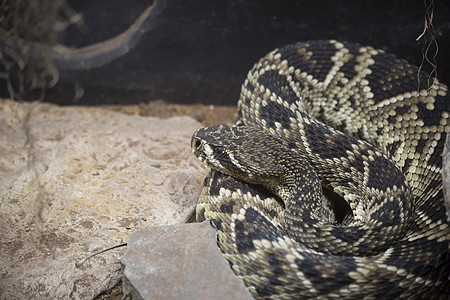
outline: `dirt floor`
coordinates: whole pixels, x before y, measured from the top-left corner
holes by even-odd
[[[163,118],[168,118],[176,116],[190,116],[197,120],[204,126],[211,126],[220,123],[225,123],[232,124],[237,118],[237,106],[225,106],[205,105],[197,104],[191,105],[173,104],[167,103],[161,100],[157,100],[148,103],[136,105],[110,105],[104,106],[104,108],[123,113],[134,115],[149,116]],[[103,293],[95,298],[95,300],[120,300],[123,296],[122,284],[120,283],[112,289]]]
[[[156,100],[148,103],[135,105],[105,105],[104,108],[123,113],[128,114],[146,116],[158,117],[163,119],[178,116],[190,116],[197,120],[204,126],[211,126],[221,122],[226,123],[233,123],[237,118],[237,106],[221,106],[197,104],[189,105],[167,103],[161,100]]]

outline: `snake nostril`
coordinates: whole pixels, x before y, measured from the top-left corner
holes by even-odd
[[[201,141],[199,139],[195,139],[195,145],[194,143],[195,149],[196,149],[200,148],[201,144]]]
[[[197,132],[195,132],[191,139],[191,147],[192,151],[196,150],[200,147],[201,143],[202,142],[198,139],[197,134]]]

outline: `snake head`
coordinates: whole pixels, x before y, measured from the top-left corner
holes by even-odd
[[[221,139],[221,133],[229,131],[229,126],[221,123],[213,127],[208,127],[197,130],[193,135],[191,141],[191,147],[192,151],[197,158],[204,163],[214,169],[218,170],[223,168],[223,165],[226,165],[225,161],[228,156],[224,154],[223,147],[223,142]]]
[[[266,186],[275,185],[280,179],[284,172],[283,167],[279,163],[280,156],[275,147],[267,147],[268,143],[273,145],[277,143],[280,147],[284,147],[274,136],[252,127],[244,126],[229,126],[225,124],[219,124],[215,126],[200,129],[194,133],[191,142],[191,147],[194,154],[197,158],[209,167],[215,170],[240,179],[250,183],[262,184]]]

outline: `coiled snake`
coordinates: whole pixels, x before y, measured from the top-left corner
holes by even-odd
[[[450,229],[446,219],[441,177],[442,153],[449,124],[450,107],[447,87],[436,80],[429,89],[425,84],[428,74],[420,73],[421,85],[418,89],[417,68],[383,51],[354,44],[331,41],[315,41],[287,46],[273,51],[259,61],[249,72],[243,85],[238,105],[240,120],[233,127],[223,124],[198,130],[193,136],[191,144],[194,154],[210,168],[197,205],[197,220],[209,220],[218,233],[218,244],[236,274],[241,277],[249,290],[257,298],[273,298],[286,299],[311,297],[326,298],[437,298],[450,296]]]

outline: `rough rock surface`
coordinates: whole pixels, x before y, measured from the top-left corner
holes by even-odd
[[[120,258],[125,267],[123,282],[124,295],[131,295],[133,299],[253,299],[241,280],[236,277],[231,270],[229,264],[218,248],[216,233],[208,222],[154,227],[135,231],[130,238],[125,255]]]
[[[100,108],[72,107],[60,107],[43,103],[30,103],[24,104],[0,99],[0,299],[88,299],[115,285],[121,278],[121,265],[118,258],[124,251],[124,247],[101,254],[80,265],[76,263],[92,253],[127,241],[132,230],[159,225],[182,223],[193,209],[201,186],[203,168],[191,154],[189,142],[193,131],[202,126],[191,117],[178,117],[162,120],[155,118],[125,115]]]
[[[446,206],[447,220],[450,224],[450,134],[448,134],[446,138],[446,142],[444,147],[443,164],[442,172],[443,182],[443,188],[444,198]]]

